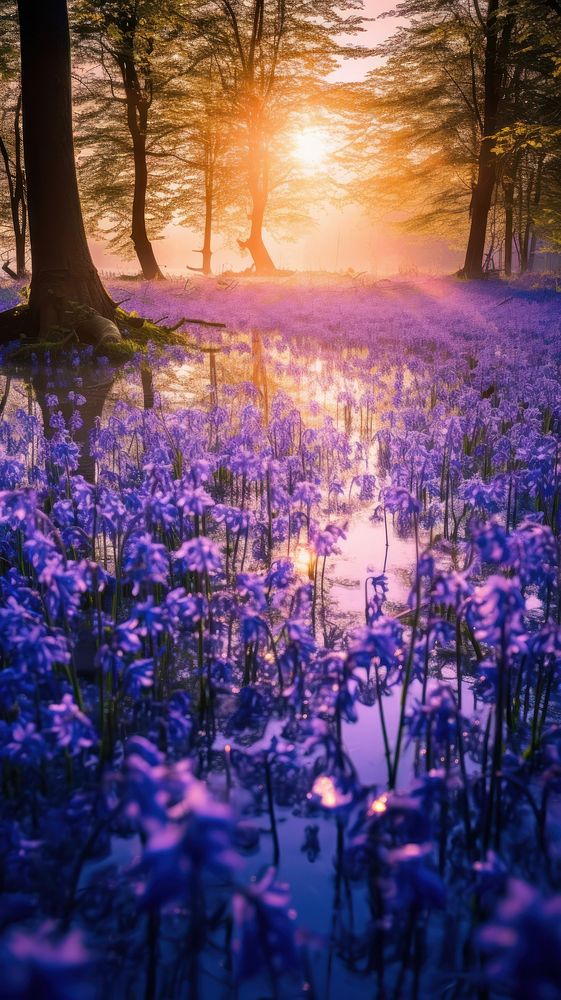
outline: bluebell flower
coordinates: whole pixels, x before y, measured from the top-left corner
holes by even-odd
[[[323,530],[313,526],[310,532],[310,543],[317,556],[326,557],[330,555],[339,553],[338,541],[346,537],[345,528],[333,523],[327,525]]]
[[[124,673],[123,681],[125,690],[134,697],[137,698],[146,690],[153,687],[154,681],[154,661],[151,657],[144,659],[137,659],[128,665]]]
[[[211,576],[222,571],[222,557],[216,544],[210,538],[200,536],[185,541],[174,554],[174,558],[184,571],[196,572]]]
[[[143,534],[131,537],[126,547],[123,562],[124,577],[133,584],[132,589],[133,596],[137,596],[144,585],[151,584],[161,584],[166,585],[168,581],[169,557],[166,549],[163,545],[154,542],[150,534]]]
[[[374,659],[388,670],[392,669],[399,663],[403,650],[403,626],[393,619],[380,615],[368,626],[355,631],[349,644],[349,659],[358,666],[369,667]]]
[[[243,573],[236,576],[236,588],[240,597],[250,599],[253,608],[258,611],[264,610],[266,606],[266,602],[265,589],[266,581],[264,577],[256,573]]]
[[[178,489],[177,502],[177,506],[189,515],[195,515],[202,516],[214,506],[214,501],[208,492],[201,486],[194,486],[190,483],[182,483]]]
[[[230,717],[226,730],[227,733],[240,732],[262,726],[266,720],[270,706],[267,699],[255,686],[247,685],[241,689],[237,697],[237,703],[235,711]]]
[[[561,967],[559,961],[561,946],[561,896],[557,895],[547,899],[528,884],[512,878],[508,884],[506,897],[499,903],[494,917],[479,933],[479,943],[485,958],[484,979],[491,988],[506,991],[513,1000],[526,1000],[531,997],[537,1000],[553,1000],[561,994]]]
[[[13,531],[19,528],[30,530],[34,527],[37,498],[35,492],[31,490],[17,491],[9,491],[0,492],[0,525],[7,524]]]
[[[54,735],[57,746],[66,750],[73,756],[80,754],[83,750],[90,749],[96,745],[98,741],[97,735],[91,721],[79,708],[75,703],[71,694],[67,693],[63,697],[61,702],[57,704],[50,704],[49,709],[52,719],[50,726],[50,732]]]
[[[434,579],[431,594],[435,602],[454,609],[459,614],[466,605],[473,592],[473,587],[467,572],[452,570],[445,574],[440,574]]]
[[[140,866],[147,879],[144,895],[145,904],[151,906],[174,900],[190,900],[206,869],[222,877],[229,877],[236,870],[238,862],[233,849],[233,825],[231,813],[228,807],[213,800],[206,786],[194,777],[188,761],[180,761],[167,767],[159,762],[149,746],[135,745],[133,754],[127,756],[125,791],[128,816],[136,819],[147,832],[147,841]]]
[[[512,537],[512,564],[517,573],[523,585],[538,582],[542,582],[552,584],[556,582],[558,570],[558,551],[555,537],[550,527],[530,520],[526,518],[517,528]]]
[[[4,744],[3,755],[16,763],[37,766],[47,754],[47,747],[42,733],[38,731],[34,722],[24,720],[13,725],[11,731]]]
[[[274,978],[300,971],[300,958],[296,933],[296,913],[291,909],[288,887],[277,882],[274,868],[270,868],[259,881],[249,884],[243,892],[236,892],[232,901],[234,924],[234,935],[232,945],[234,978],[238,983],[247,980],[258,974],[263,968],[270,970]]]
[[[483,561],[495,565],[506,564],[510,562],[512,550],[512,539],[505,528],[498,521],[492,520],[482,524],[476,521],[470,523],[470,533],[473,541],[478,550]]]
[[[504,483],[499,479],[483,482],[479,477],[474,477],[473,479],[462,486],[461,495],[465,502],[474,508],[480,510],[490,513],[496,512],[501,509],[505,499]]]
[[[521,639],[525,633],[522,615],[525,609],[525,602],[520,590],[519,581],[515,578],[508,578],[498,575],[491,575],[485,583],[475,589],[470,607],[470,618],[474,625],[477,638],[494,645],[500,645],[503,636],[511,643]]]
[[[43,923],[37,930],[13,930],[0,941],[0,957],[2,961],[2,982],[0,989],[1,1000],[74,1000],[78,995],[85,1000],[93,996],[93,988],[86,975],[91,972],[92,958],[85,946],[82,933],[75,929],[64,935],[58,934],[54,923]]]
[[[390,867],[390,878],[385,884],[385,897],[391,908],[398,912],[413,907],[417,910],[443,909],[445,904],[445,889],[442,880],[429,864],[434,850],[431,843],[408,843],[401,847],[392,849],[387,852],[386,859]]]
[[[289,559],[280,559],[273,562],[270,569],[265,577],[265,584],[268,590],[273,589],[278,591],[287,590],[294,583],[296,578],[292,561]]]
[[[25,466],[23,462],[19,461],[15,458],[6,456],[0,456],[0,481],[7,490],[12,491],[16,490],[22,483],[25,473]]]
[[[382,504],[389,513],[400,513],[406,516],[410,516],[418,514],[421,510],[421,504],[408,490],[401,486],[395,485],[384,487],[381,491]]]
[[[367,577],[366,585],[367,591],[367,602],[366,615],[368,624],[372,625],[374,621],[382,615],[382,609],[386,599],[389,587],[387,577],[384,573]]]

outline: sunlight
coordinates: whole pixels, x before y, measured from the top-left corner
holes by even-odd
[[[368,815],[380,815],[384,813],[387,809],[388,795],[384,793],[374,800],[370,805],[368,811]]]
[[[335,809],[345,805],[352,801],[352,794],[349,792],[343,792],[337,785],[333,778],[325,775],[321,775],[316,778],[312,787],[311,793],[308,793],[308,798],[315,796],[319,798],[321,805],[326,809]]]
[[[304,129],[297,134],[294,139],[294,148],[295,156],[304,164],[309,167],[319,166],[327,157],[329,153],[329,143],[322,129],[309,127]]]
[[[311,549],[307,545],[299,544],[296,549],[293,556],[293,562],[296,572],[301,575],[306,575],[313,580],[314,572],[314,555]]]

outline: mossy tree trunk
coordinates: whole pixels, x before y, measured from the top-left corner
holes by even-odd
[[[75,164],[72,124],[70,41],[66,0],[18,0],[20,30],[23,128],[32,272],[29,312],[31,333],[43,336],[54,327],[64,326],[69,304],[88,308],[107,320],[114,319],[115,306],[102,284],[89,252],[82,216]]]

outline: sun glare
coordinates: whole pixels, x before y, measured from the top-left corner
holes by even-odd
[[[320,165],[325,159],[328,153],[328,144],[325,136],[321,129],[315,128],[305,128],[295,136],[294,146],[295,156],[306,165],[311,167]]]

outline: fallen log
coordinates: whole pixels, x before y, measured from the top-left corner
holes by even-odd
[[[18,280],[18,276],[16,272],[12,269],[7,261],[2,265],[2,270],[11,278],[16,281]]]
[[[93,346],[98,350],[110,343],[116,343],[121,341],[121,334],[118,328],[114,322],[98,313],[94,310],[88,310],[82,309],[74,325],[77,334],[80,341]]]
[[[225,329],[227,328],[227,324],[222,322],[210,321],[198,318],[188,318],[184,317],[172,327],[168,328],[173,331],[178,329],[182,325],[187,324],[194,325],[198,325],[206,327]]]

